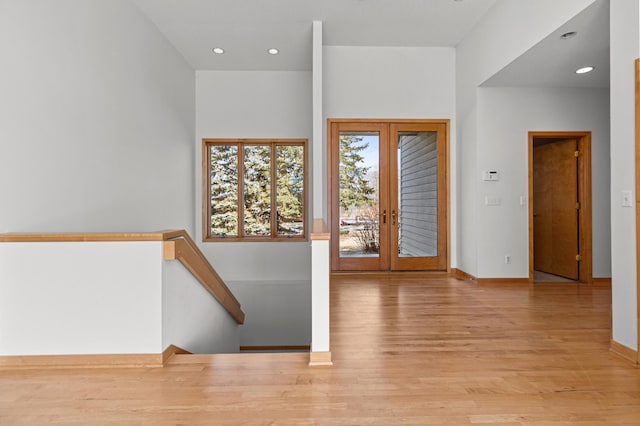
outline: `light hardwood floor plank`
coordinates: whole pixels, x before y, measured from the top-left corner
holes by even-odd
[[[261,354],[174,355],[165,368],[32,370],[0,371],[0,425],[66,424],[90,425],[95,424],[142,425],[277,424],[469,425],[480,424],[523,425],[638,425],[640,420],[640,370],[610,352],[611,291],[608,285],[494,283],[478,285],[477,281],[404,275],[399,277],[343,276],[331,278],[331,339],[332,367],[308,367],[309,353]]]

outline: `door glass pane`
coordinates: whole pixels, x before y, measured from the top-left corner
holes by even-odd
[[[340,257],[379,257],[379,169],[379,150],[380,138],[378,132],[340,132],[339,166],[340,220]]]
[[[269,236],[271,232],[271,169],[270,165],[271,159],[271,147],[267,145],[244,146],[244,230],[245,236]]]
[[[234,145],[212,145],[209,152],[210,154],[209,162],[210,166],[210,192],[211,196],[210,203],[210,235],[220,237],[238,237],[237,213],[238,209],[238,147]]]
[[[293,236],[302,236],[304,231],[304,154],[304,146],[283,146],[276,146],[277,188],[277,195],[276,199],[277,209],[277,234],[284,237]]]
[[[398,138],[398,237],[399,257],[430,257],[438,255],[438,145],[437,132],[400,132]]]

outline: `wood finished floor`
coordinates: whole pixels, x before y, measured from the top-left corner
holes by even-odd
[[[308,354],[180,355],[165,369],[91,369],[0,371],[0,425],[76,424],[81,425],[312,424],[445,425],[486,424],[518,425],[640,425],[640,371],[609,353],[611,289],[606,285],[580,286],[575,284],[491,285],[453,279],[339,277],[331,281],[333,367],[307,367]]]

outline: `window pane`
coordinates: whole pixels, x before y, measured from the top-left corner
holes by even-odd
[[[270,236],[271,232],[271,195],[270,191],[271,179],[271,169],[270,165],[271,157],[271,146],[249,146],[244,146],[244,232],[246,236]]]
[[[371,258],[380,256],[380,232],[379,221],[380,213],[379,190],[380,136],[378,132],[341,132],[339,157],[340,231],[339,255],[341,258],[364,257]]]
[[[398,135],[398,205],[399,209],[398,232],[399,257],[434,257],[438,255],[438,147],[437,132],[421,132],[413,133],[403,132]]]
[[[304,216],[304,148],[301,146],[276,146],[276,153],[277,175],[277,230],[278,236],[302,236],[304,232],[303,220]]]
[[[211,209],[210,226],[210,236],[234,237],[238,236],[238,150],[237,146],[231,145],[211,145],[210,150],[210,203]]]

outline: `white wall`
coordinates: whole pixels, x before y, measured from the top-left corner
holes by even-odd
[[[0,356],[82,354],[156,354],[162,352],[162,306],[161,302],[163,242],[58,242],[54,243],[0,243]]]
[[[477,134],[480,111],[477,102],[478,87],[489,78],[543,39],[549,34],[590,5],[595,0],[568,0],[560,2],[553,0],[499,0],[476,26],[456,47],[456,60],[455,73],[457,130],[460,135],[457,144],[461,152],[457,158],[461,161],[460,165],[451,173],[455,173],[455,181],[459,183],[459,205],[457,216],[461,229],[457,236],[457,255],[460,260],[460,269],[477,276],[479,265],[479,254],[476,247],[479,242],[478,230],[484,225],[475,217],[478,200],[478,177],[479,169],[476,160],[483,148]]]
[[[0,193],[3,201],[0,210],[0,231],[147,231],[171,228],[193,229],[193,196],[194,72],[158,31],[129,1],[39,0],[5,0],[0,3],[0,156]]]
[[[239,346],[292,346],[309,345],[311,341],[311,281],[262,281],[240,282],[234,281],[226,283],[239,302],[246,315],[245,322],[239,329]]]
[[[528,277],[528,206],[519,204],[520,196],[528,198],[528,131],[592,131],[593,277],[611,277],[609,194],[610,179],[609,148],[609,91],[605,89],[531,88],[480,88],[478,94],[478,133],[477,172],[474,178],[478,189],[475,199],[478,237],[478,277]],[[482,182],[480,174],[481,170],[497,170],[500,174],[499,182]],[[485,206],[484,196],[496,196],[502,198],[501,206]],[[511,255],[511,264],[504,264],[505,255]]]
[[[243,242],[235,243],[202,243],[202,138],[307,138],[311,144],[312,130],[312,81],[310,72],[238,71],[196,71],[196,106],[195,173],[196,189],[195,212],[196,228],[195,239],[209,260],[225,281],[265,281],[282,280],[305,281],[310,279],[310,242],[294,243],[283,242],[273,243],[262,242],[258,243]],[[311,194],[309,194],[308,217],[311,221]],[[308,192],[312,187],[312,182],[308,182]],[[314,176],[309,169],[308,177]],[[309,155],[309,163],[313,160]],[[312,150],[309,144],[309,154]]]
[[[612,286],[613,340],[635,350],[638,350],[638,336],[636,256],[636,236],[635,209],[621,206],[621,190],[638,191],[635,187],[635,91],[634,62],[640,55],[640,8],[637,0],[612,0],[610,4],[611,124],[611,162],[612,166],[611,183],[612,263]]]
[[[312,297],[311,320],[311,352],[330,352],[330,240],[312,240],[312,286],[311,291]]]
[[[498,0],[476,27],[466,35],[456,48],[457,58],[456,73],[458,119],[464,119],[475,103],[477,87],[543,39],[548,35],[594,2],[596,0]]]
[[[453,119],[455,112],[455,49],[449,48],[393,47],[359,47],[325,46],[323,50],[323,63],[324,67],[323,84],[324,114],[326,118],[442,118]]]
[[[162,347],[164,351],[169,345],[174,345],[193,353],[231,353],[238,352],[240,344],[239,335],[240,327],[226,310],[184,266],[178,260],[162,261]]]
[[[458,260],[457,268],[477,277],[478,265],[478,240],[477,197],[478,192],[477,141],[477,108],[475,104],[459,127],[458,136],[458,180],[459,184],[458,193],[458,214],[454,217],[458,226],[457,256]]]
[[[222,306],[191,274],[179,261],[163,261],[163,242],[55,242],[51,243],[0,243],[0,356],[83,354],[158,354],[172,344],[195,353],[218,353],[239,352],[239,326]]]
[[[450,149],[450,207],[451,217],[456,217],[457,184],[456,179],[456,162],[455,97],[455,48],[387,47],[365,47],[325,46],[323,50],[323,86],[324,118],[439,118],[451,120]],[[456,222],[452,219],[450,232],[453,246],[451,250],[451,266],[456,267]],[[325,127],[324,138],[325,144],[324,151],[327,152],[326,141],[327,131]],[[327,192],[325,175],[324,191]]]

